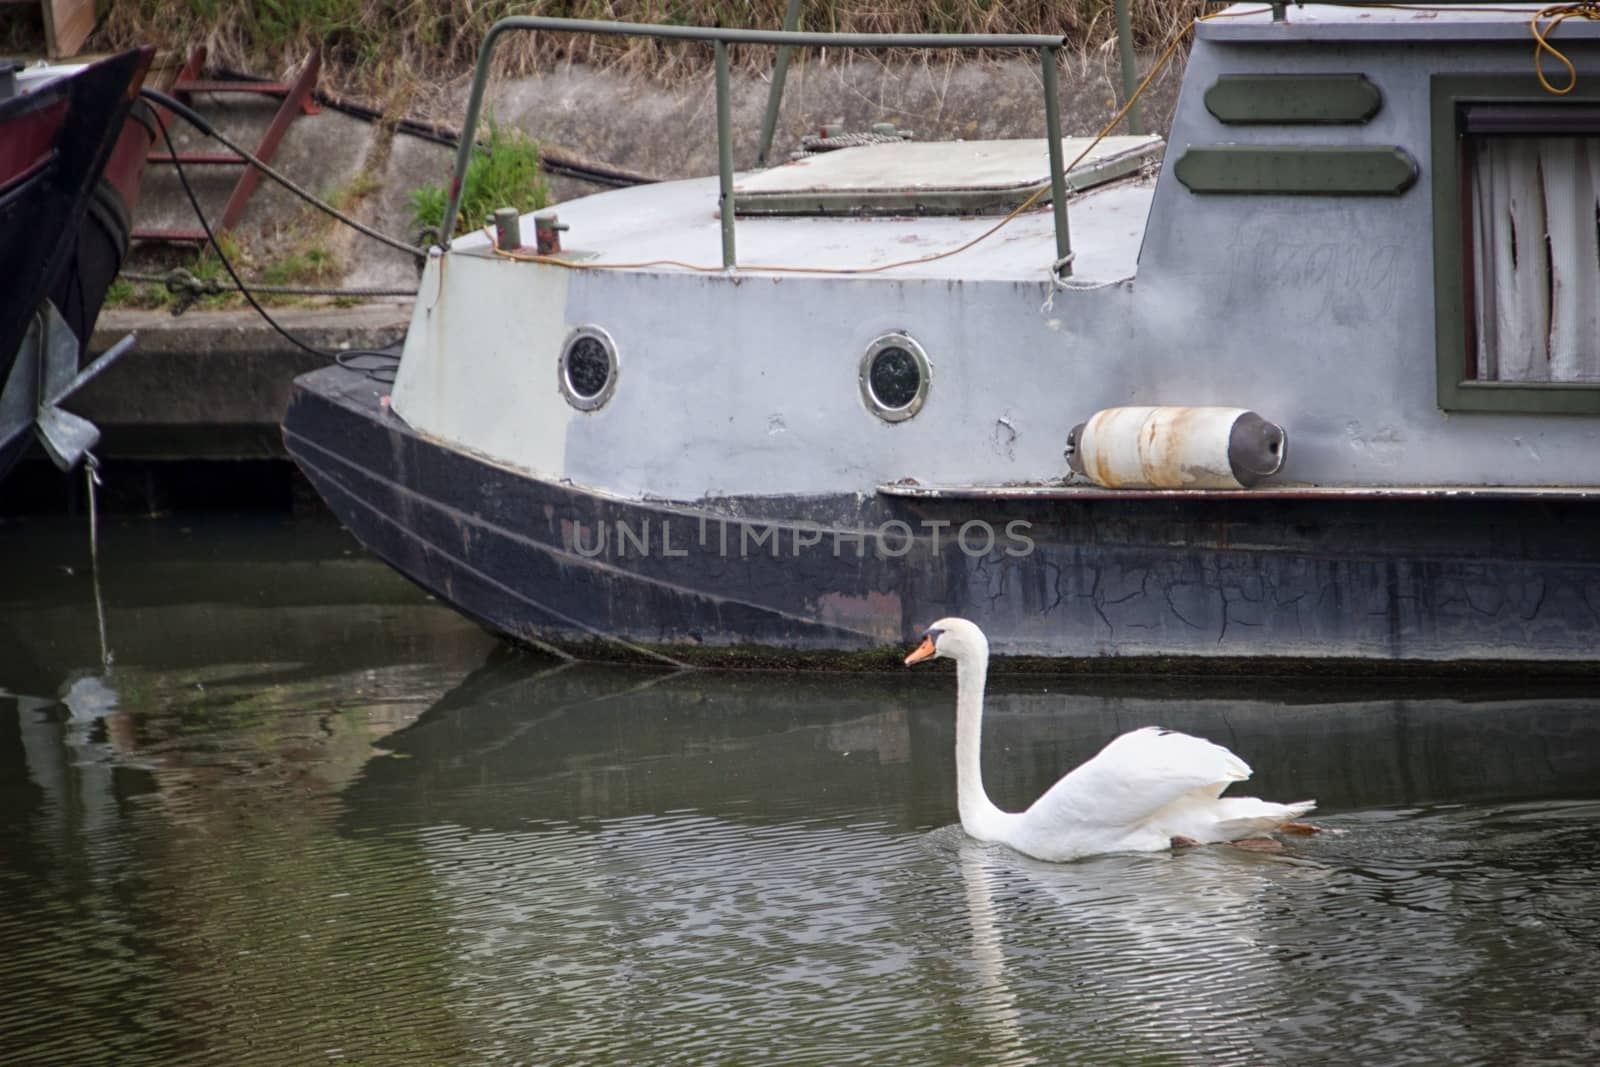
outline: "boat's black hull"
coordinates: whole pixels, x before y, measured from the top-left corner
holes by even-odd
[[[1323,666],[1336,669],[1482,667],[1503,663],[1587,670],[1600,659],[1600,503],[1584,500],[1471,499],[965,500],[751,498],[698,506],[622,500],[519,473],[423,438],[379,402],[386,388],[338,367],[299,378],[284,425],[287,448],[336,513],[370,549],[434,594],[511,638],[596,658],[662,658],[694,662],[891,662],[933,619],[961,614],[983,624],[997,653],[1068,665],[1188,668]]]
[[[14,163],[0,172],[0,261],[7,264],[8,282],[0,288],[0,380],[4,379],[39,301],[56,287],[66,264],[78,251],[77,234],[152,56],[150,49],[120,54],[28,94],[0,102],[0,135],[16,144]]]
[[[120,184],[102,180],[119,139],[127,141],[135,163],[141,163],[148,138],[125,134],[126,120],[154,53],[151,48],[122,53],[31,92],[0,101],[0,232],[0,263],[5,264],[6,280],[0,287],[0,392],[10,383],[22,342],[42,302],[48,298],[56,305],[82,346],[128,247],[127,182],[137,182],[138,169],[122,176]],[[0,411],[0,479],[30,442],[31,418],[23,419],[19,411]]]

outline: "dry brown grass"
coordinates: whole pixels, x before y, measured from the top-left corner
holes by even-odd
[[[524,0],[124,0],[112,6],[95,44],[107,48],[149,43],[181,53],[198,43],[207,45],[212,64],[263,73],[284,71],[318,44],[324,49],[325,81],[372,99],[400,104],[417,86],[455,81],[471,71],[482,35],[496,19],[511,14],[708,26],[775,28],[781,26],[786,0]],[[802,28],[838,32],[1025,33],[1060,34],[1082,55],[1104,47],[1116,35],[1113,0],[1007,3],[996,0],[878,0],[872,3],[814,0],[803,7]],[[624,69],[670,82],[703,71],[710,62],[710,47],[654,43],[646,40],[542,34],[516,36],[499,49],[501,74],[524,74],[556,63],[575,62]],[[1158,48],[1205,7],[1204,0],[1132,0],[1135,36],[1141,50]],[[771,49],[737,48],[736,61],[757,72],[771,69]],[[848,58],[818,54],[811,61],[833,62]]]

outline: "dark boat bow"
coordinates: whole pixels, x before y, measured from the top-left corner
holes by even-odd
[[[43,368],[46,352],[64,349],[59,341],[51,345],[50,331],[70,330],[78,343],[97,313],[105,285],[96,283],[97,293],[49,313],[72,258],[82,255],[79,232],[153,57],[153,48],[129,51],[68,74],[35,89],[0,101],[0,257],[8,266],[7,284],[0,288],[0,479],[25,447],[42,401],[46,407],[65,397],[59,390],[41,394],[51,379],[64,386],[76,373],[77,344],[72,347],[72,374]],[[60,319],[62,311],[78,321]]]

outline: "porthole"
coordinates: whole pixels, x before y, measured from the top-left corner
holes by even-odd
[[[915,415],[925,403],[931,380],[931,367],[921,346],[906,334],[892,333],[878,338],[869,345],[860,364],[859,381],[862,400],[876,416],[890,422],[904,421]]]
[[[594,326],[583,326],[574,331],[566,341],[559,360],[558,377],[561,391],[572,406],[585,411],[595,410],[607,402],[615,390],[618,373],[616,347],[611,337],[604,330]]]

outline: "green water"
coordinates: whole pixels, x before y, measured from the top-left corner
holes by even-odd
[[[1520,681],[1348,686],[1296,681],[1001,680],[985,727],[985,771],[996,802],[1018,808],[1119,731],[1155,722],[1224,742],[1257,767],[1250,791],[1280,799],[1317,796],[1323,832],[1272,856],[1222,848],[1045,865],[969,841],[954,825],[952,677],[938,672],[874,676],[665,673],[563,665],[508,651],[361,554],[336,528],[316,523],[210,519],[114,523],[102,533],[105,666],[82,526],[39,520],[0,523],[0,1064],[976,1063],[1587,1063],[1600,1052],[1600,698]]]

